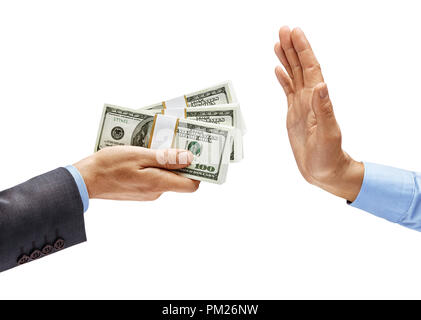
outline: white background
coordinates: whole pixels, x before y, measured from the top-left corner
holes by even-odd
[[[196,194],[166,194],[156,202],[144,203],[117,202],[93,200],[86,215],[88,242],[35,262],[0,274],[0,298],[84,298],[199,299],[364,298],[421,298],[421,234],[388,222],[347,206],[344,201],[307,184],[298,172],[290,149],[285,127],[286,101],[273,73],[278,63],[273,52],[279,27],[285,24],[303,27],[321,63],[344,137],[344,149],[356,159],[381,163],[413,170],[421,170],[420,119],[421,50],[419,9],[417,1],[353,1],[347,5],[342,1],[64,1],[16,1],[0,1],[0,114],[1,124],[0,191],[51,169],[73,163],[92,153],[104,102],[135,108],[167,99],[230,79],[234,83],[249,129],[245,142],[245,161],[231,166],[226,185],[219,186],[203,183]]]

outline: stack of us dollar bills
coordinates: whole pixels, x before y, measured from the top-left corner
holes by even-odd
[[[176,148],[189,150],[193,153],[194,159],[190,166],[175,171],[176,173],[192,179],[221,184],[225,182],[230,162],[237,162],[243,160],[243,136],[246,131],[245,122],[232,83],[228,81],[193,93],[138,109],[131,109],[105,103],[100,124],[95,148],[95,152],[107,147],[127,145],[158,149]]]

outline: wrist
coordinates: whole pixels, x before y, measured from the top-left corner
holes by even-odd
[[[363,182],[364,176],[364,163],[353,160],[348,154],[344,153],[344,159],[340,161],[336,170],[328,177],[322,181],[315,182],[317,186],[335,195],[345,199],[351,202],[354,202],[358,195],[360,191]]]
[[[79,172],[81,175],[85,183],[88,193],[90,199],[95,198],[95,187],[94,189],[95,183],[94,184],[95,176],[95,163],[94,156],[92,156],[85,159],[84,159],[73,165]]]

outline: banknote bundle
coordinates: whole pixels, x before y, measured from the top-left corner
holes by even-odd
[[[243,136],[246,129],[242,113],[231,82],[227,82],[177,98],[134,110],[105,103],[99,129],[95,150],[96,152],[106,147],[128,145],[157,149],[176,148],[190,150],[195,158],[189,167],[177,170],[176,173],[192,179],[221,184],[225,182],[230,162],[237,162],[243,159]]]

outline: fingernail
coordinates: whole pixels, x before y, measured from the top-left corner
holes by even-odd
[[[194,156],[192,153],[193,152],[188,151],[187,154],[188,160],[191,164],[192,160],[193,162]]]
[[[319,91],[319,95],[321,99],[325,99],[328,95],[328,90],[326,85],[322,87]]]
[[[184,151],[186,152],[182,152],[179,154],[179,158],[180,164],[188,164],[192,162],[194,157],[192,153],[189,151]]]

